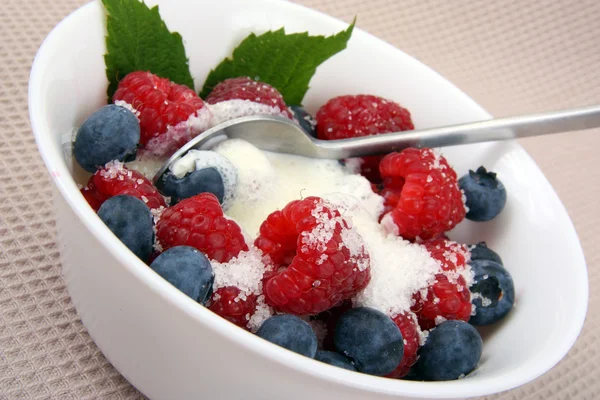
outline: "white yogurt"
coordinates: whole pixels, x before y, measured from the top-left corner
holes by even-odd
[[[238,191],[232,206],[227,210],[227,214],[234,218],[250,236],[256,236],[262,223],[271,212],[281,209],[291,201],[312,196],[326,197],[334,192],[355,196],[365,208],[374,216],[379,214],[383,206],[383,199],[372,191],[368,180],[359,175],[351,174],[336,160],[321,160],[285,154],[262,151],[242,139],[233,139],[220,143],[213,150],[228,158],[238,169]]]

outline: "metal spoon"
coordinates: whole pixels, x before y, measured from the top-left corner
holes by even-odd
[[[328,141],[318,140],[305,133],[300,126],[288,119],[281,117],[256,115],[234,119],[215,126],[196,137],[182,147],[158,170],[153,179],[154,183],[158,182],[162,176],[174,163],[191,149],[209,149],[225,139],[239,138],[247,141],[260,149],[276,152],[292,154],[314,158],[341,159],[388,153],[410,147],[441,147],[512,139],[588,129],[600,127],[600,105],[588,107],[537,114],[489,120],[430,129],[407,131],[347,139]]]

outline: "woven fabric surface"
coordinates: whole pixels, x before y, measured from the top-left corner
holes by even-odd
[[[56,244],[49,180],[35,144],[27,115],[27,87],[30,68],[36,51],[46,35],[67,14],[83,4],[84,0],[3,0],[0,9],[0,399],[133,399],[144,398],[105,359],[80,322],[64,284]],[[357,15],[359,27],[394,45],[434,68],[496,116],[525,113],[600,103],[600,7],[600,3],[593,0],[551,0],[529,1],[509,0],[490,2],[427,0],[296,0],[302,4],[348,21]],[[590,299],[588,315],[582,334],[566,358],[545,375],[522,387],[486,399],[600,399],[600,362],[598,358],[600,319],[600,249],[594,244],[600,233],[600,173],[597,167],[600,130],[528,139],[521,141],[551,182],[569,212],[580,237],[588,264],[590,283]]]

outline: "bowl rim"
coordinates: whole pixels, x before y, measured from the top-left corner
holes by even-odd
[[[580,265],[585,283],[579,296],[581,305],[575,311],[574,320],[580,322],[570,327],[569,334],[565,336],[561,347],[541,365],[534,369],[529,366],[515,369],[500,377],[486,379],[484,383],[472,384],[468,379],[440,382],[420,382],[388,379],[344,370],[296,354],[264,340],[230,323],[193,301],[163,279],[126,248],[101,221],[82,196],[61,155],[53,150],[52,135],[43,121],[44,110],[42,84],[42,73],[45,65],[53,55],[51,49],[60,38],[61,30],[74,20],[95,12],[101,6],[99,0],[84,5],[72,12],[53,28],[41,45],[32,64],[29,81],[28,100],[30,123],[40,153],[53,183],[64,200],[85,227],[106,250],[111,252],[124,268],[172,306],[178,312],[185,314],[196,322],[245,348],[258,357],[263,357],[281,365],[325,382],[332,382],[368,392],[399,396],[410,396],[416,398],[460,398],[493,394],[515,388],[539,377],[556,365],[566,354],[579,336],[587,312],[589,287],[585,260],[578,236],[565,208],[552,187],[544,175],[545,182],[558,201],[567,218],[569,233],[576,236],[578,247],[576,251],[578,260],[574,264]],[[394,46],[356,27],[355,34],[365,35],[387,51],[402,53],[434,76],[455,88],[457,93],[462,96],[484,115],[491,117],[484,109],[452,83],[428,66]],[[318,16],[328,26],[344,28],[346,23],[323,13],[294,3],[275,0],[257,0],[271,7],[289,7],[299,14]],[[518,147],[535,168],[540,169],[527,152],[516,141],[514,145]]]

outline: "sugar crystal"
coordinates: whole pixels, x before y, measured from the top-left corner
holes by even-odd
[[[128,110],[133,113],[138,120],[139,122],[139,118],[140,112],[137,110],[130,104],[123,100],[118,100],[113,103],[116,105],[122,107]]]
[[[400,313],[409,311],[412,304],[412,297],[414,293],[428,286],[437,272],[441,269],[440,263],[433,259],[424,247],[418,244],[413,244],[396,236],[386,234],[370,213],[358,203],[348,207],[353,202],[347,198],[340,202],[341,195],[337,195],[338,206],[344,209],[344,215],[351,219],[357,232],[363,239],[370,258],[371,281],[367,287],[353,299],[354,304],[375,308],[393,317]],[[329,198],[335,204],[336,198]]]
[[[251,294],[258,295],[262,294],[262,279],[266,269],[264,257],[261,251],[252,245],[249,250],[241,252],[238,256],[225,263],[211,262],[215,277],[213,289],[215,291],[222,287],[233,286],[237,287],[241,291],[235,300],[245,300],[247,296]]]
[[[256,332],[260,327],[265,320],[274,315],[274,310],[269,306],[265,303],[265,299],[264,295],[257,296],[256,308],[253,315],[250,318],[248,322],[248,326],[252,332]]]

